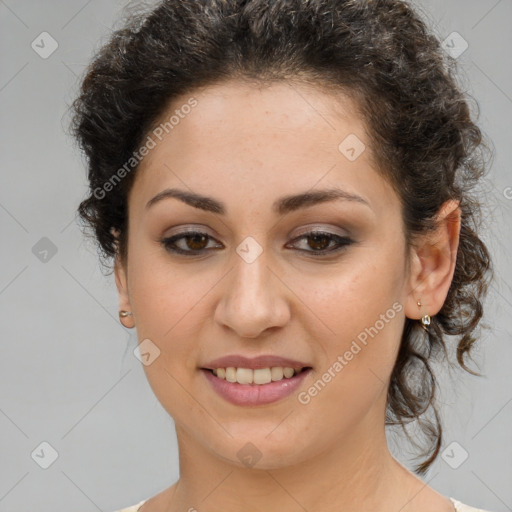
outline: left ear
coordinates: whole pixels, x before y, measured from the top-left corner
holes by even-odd
[[[426,314],[433,316],[441,310],[449,290],[455,269],[459,240],[461,216],[461,211],[459,207],[459,201],[453,200],[448,200],[441,207],[436,217],[437,229],[419,237],[411,250],[410,256],[411,261],[409,281],[410,291],[407,297],[405,307],[405,315],[409,318],[418,319]],[[421,307],[416,303],[421,301]]]
[[[132,313],[128,316],[124,317],[119,316],[120,323],[128,328],[133,328],[135,325],[132,308],[128,291],[127,266],[126,262],[119,253],[118,241],[116,240],[116,252],[114,260],[114,269],[115,281],[118,292],[119,308],[119,315],[123,310]],[[119,231],[113,228],[112,232],[117,240],[119,235]]]

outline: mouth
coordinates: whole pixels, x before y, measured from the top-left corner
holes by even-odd
[[[285,367],[271,366],[273,367],[256,368],[232,367],[204,368],[200,369],[211,389],[219,396],[226,401],[237,406],[246,407],[253,407],[271,404],[286,399],[298,391],[313,369],[309,366],[294,367]]]

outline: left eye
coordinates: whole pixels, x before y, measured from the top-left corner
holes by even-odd
[[[198,231],[190,231],[162,239],[161,242],[166,250],[172,253],[194,255],[205,251],[209,239],[215,240],[206,233]],[[341,250],[346,246],[354,242],[349,238],[322,231],[310,231],[293,240],[293,242],[304,239],[308,240],[308,244],[313,250],[298,249],[305,252],[317,255],[323,255]],[[177,242],[185,241],[184,247],[180,247]],[[334,248],[331,246],[334,242]]]
[[[312,231],[302,235],[293,241],[305,239],[308,240],[308,245],[314,249],[304,251],[317,255],[321,255],[340,251],[346,246],[347,246],[354,242],[349,238],[326,232],[318,231]],[[325,249],[334,242],[334,249],[331,245],[331,248],[327,250]]]

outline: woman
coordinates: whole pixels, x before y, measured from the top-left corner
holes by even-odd
[[[436,354],[455,348],[459,365],[466,370],[491,272],[490,257],[476,230],[479,206],[470,190],[486,170],[481,162],[482,136],[456,83],[450,59],[409,6],[400,0],[186,0],[160,2],[151,12],[134,16],[106,44],[91,63],[74,106],[74,132],[89,160],[90,193],[78,210],[93,231],[104,258],[113,258],[122,324],[136,329],[143,366],[154,393],[176,424],[181,478],[159,494],[123,510],[145,512],[266,510],[448,512],[477,510],[437,492],[390,455],[384,427],[417,421],[423,432],[423,459],[414,470],[421,477],[439,454],[443,430],[435,405],[435,382],[430,365]]]

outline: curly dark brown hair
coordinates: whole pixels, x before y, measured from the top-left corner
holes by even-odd
[[[386,424],[405,427],[416,420],[426,438],[421,455],[424,459],[414,470],[423,475],[439,454],[442,443],[442,428],[435,402],[436,381],[431,365],[436,354],[447,354],[448,335],[456,337],[456,356],[459,366],[476,375],[466,364],[483,311],[482,304],[493,274],[489,252],[478,234],[482,213],[474,188],[487,170],[486,153],[489,147],[470,110],[468,96],[457,82],[456,61],[444,52],[440,42],[415,10],[402,0],[167,0],[140,12],[131,13],[95,55],[84,76],[78,98],[72,104],[72,131],[87,159],[90,191],[77,209],[86,228],[92,228],[103,263],[116,255],[127,259],[127,197],[138,165],[126,171],[126,162],[133,162],[133,155],[174,97],[233,78],[264,83],[278,80],[295,81],[347,94],[355,100],[368,129],[377,169],[390,182],[401,200],[407,245],[414,244],[415,237],[435,228],[435,216],[446,199],[459,199],[462,213],[460,239],[454,276],[443,307],[433,319],[427,334],[418,322],[407,318],[389,388]],[[113,184],[112,178],[124,165],[123,179]]]

